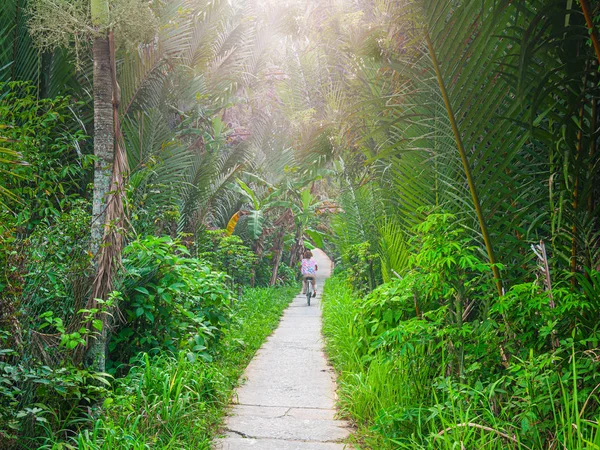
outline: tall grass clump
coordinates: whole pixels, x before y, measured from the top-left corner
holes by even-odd
[[[398,416],[418,419],[424,396],[428,391],[431,381],[436,375],[437,368],[428,364],[427,354],[431,349],[428,344],[416,344],[391,352],[376,351],[364,353],[364,348],[367,337],[362,326],[358,322],[363,300],[355,296],[343,273],[327,280],[324,290],[323,317],[323,333],[326,339],[326,350],[339,376],[340,411],[343,416],[356,422],[359,426],[358,441],[364,440],[370,448],[388,448],[392,442],[383,437]],[[408,420],[404,430],[413,430]]]
[[[355,372],[361,365],[355,333],[353,332],[356,300],[350,286],[344,276],[336,275],[326,281],[324,288],[323,296],[326,300],[323,304],[323,333],[327,340],[326,346],[330,359],[336,368],[342,373]]]
[[[357,278],[343,271],[325,283],[323,304],[324,331],[328,353],[339,375],[340,406],[343,415],[357,423],[356,447],[368,449],[453,449],[457,448],[498,449],[542,449],[565,448],[569,450],[599,448],[600,362],[597,350],[600,339],[596,327],[584,319],[594,308],[593,301],[571,289],[569,283],[555,282],[550,303],[548,292],[536,280],[515,285],[501,297],[494,296],[494,283],[488,265],[483,263],[460,225],[449,214],[432,214],[415,229],[415,237],[411,242],[411,256],[396,277],[364,296],[351,284]],[[598,283],[597,274],[590,274],[590,284]]]

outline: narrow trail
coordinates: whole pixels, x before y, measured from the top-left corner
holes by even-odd
[[[239,450],[243,449],[270,450],[340,450],[350,447],[340,442],[351,434],[346,421],[335,420],[335,376],[325,357],[321,332],[321,295],[324,282],[331,272],[331,261],[324,252],[315,249],[314,256],[319,268],[317,278],[317,297],[312,299],[310,307],[306,305],[306,297],[299,294],[285,312],[278,328],[261,348],[246,370],[245,377],[248,381],[237,390],[237,399],[226,422],[225,437],[215,443],[214,450]]]

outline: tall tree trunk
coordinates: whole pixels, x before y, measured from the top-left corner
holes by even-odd
[[[94,184],[92,212],[91,239],[91,251],[96,260],[104,234],[107,208],[106,199],[110,188],[114,159],[114,143],[113,98],[113,85],[111,75],[111,62],[109,41],[107,37],[95,37],[93,44],[93,55],[94,65],[93,69],[94,119],[94,154],[96,159],[94,170]]]
[[[273,266],[272,274],[270,282],[270,286],[274,286],[277,281],[278,271],[281,261],[284,248],[284,241],[285,229],[281,228],[278,233],[275,240],[274,247],[275,247],[274,252],[275,256]]]
[[[104,252],[101,248],[106,230],[106,224],[109,194],[113,172],[115,149],[112,66],[110,46],[108,37],[95,37],[93,45],[94,122],[94,153],[95,157],[91,236],[91,252],[94,256],[94,265],[97,272]],[[86,365],[100,372],[105,372],[107,327],[103,319],[103,328],[95,338],[89,340],[85,357]],[[88,302],[87,308],[96,306],[96,285],[98,278],[97,273],[92,293],[92,297]]]
[[[262,256],[264,251],[264,233],[252,244],[252,249],[256,256],[256,263],[252,265],[251,277],[250,284],[251,287],[255,287],[256,281],[256,269],[262,260]]]
[[[298,225],[296,231],[294,243],[290,251],[290,260],[289,265],[293,268],[297,262],[301,259],[301,253],[304,249],[304,241],[303,239],[304,235],[304,231],[302,225]]]

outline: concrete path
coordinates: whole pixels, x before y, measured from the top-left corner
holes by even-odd
[[[278,328],[262,347],[247,368],[245,376],[247,382],[237,390],[237,399],[226,422],[225,437],[215,443],[214,450],[341,450],[349,447],[341,443],[350,433],[347,422],[334,419],[336,394],[334,374],[325,357],[321,333],[321,311],[320,302],[323,284],[331,271],[331,261],[321,250],[314,250],[314,256],[319,268],[317,278],[317,297],[312,299],[310,308],[306,303],[306,297],[299,294],[285,312]]]

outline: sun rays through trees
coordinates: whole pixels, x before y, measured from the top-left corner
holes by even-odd
[[[0,448],[209,448],[234,380],[277,319],[298,281],[298,263],[305,248],[321,247],[337,262],[337,274],[326,287],[324,316],[329,355],[339,372],[341,411],[358,425],[357,448],[595,448],[600,446],[599,403],[600,226],[598,4],[585,0],[307,0],[4,0],[0,20]],[[162,419],[155,435],[145,434],[142,426],[153,413]],[[175,423],[195,419],[198,433],[187,434]],[[133,423],[118,416],[139,407],[145,411]],[[189,377],[189,370],[200,370],[202,381]]]

